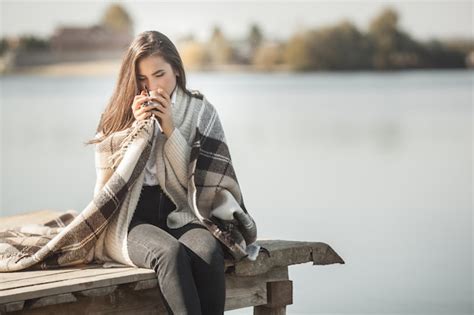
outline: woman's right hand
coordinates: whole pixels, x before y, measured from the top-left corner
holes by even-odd
[[[150,97],[147,96],[145,91],[142,91],[140,94],[135,96],[131,108],[132,106],[132,111],[134,116],[136,120],[143,120],[148,118],[152,115],[151,110],[154,109],[154,106],[142,106],[144,103],[150,100]]]

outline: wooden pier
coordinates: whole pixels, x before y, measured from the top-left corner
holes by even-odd
[[[166,314],[154,271],[150,269],[128,267],[114,268],[103,268],[99,265],[89,264],[50,270],[20,271],[0,274],[0,314],[103,314],[112,312],[116,315],[121,314]],[[320,242],[309,242],[282,240],[258,240],[258,244],[268,249],[270,253],[261,252],[256,261],[243,261],[236,264],[226,260],[226,295],[225,310],[230,310],[248,307],[254,307],[254,315],[273,314],[286,314],[286,306],[293,303],[293,286],[288,274],[288,267],[292,265],[311,262],[315,265],[344,264],[343,259],[327,244]],[[9,227],[29,223],[42,223],[57,215],[57,212],[45,210],[16,216],[0,218],[0,230]]]

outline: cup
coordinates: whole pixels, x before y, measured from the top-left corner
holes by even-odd
[[[149,91],[150,98],[151,97],[156,97],[160,95],[156,90],[151,90],[153,91]],[[154,100],[150,100],[150,105],[155,106],[159,105],[159,103],[158,102]],[[164,133],[162,128],[159,122],[158,125],[158,126],[162,134],[163,133]],[[158,109],[157,109],[155,110],[160,110]]]
[[[153,91],[149,91],[150,97],[157,97],[161,94],[159,93],[155,90],[151,90]],[[152,100],[150,101],[152,102],[156,105],[158,105],[156,101]]]

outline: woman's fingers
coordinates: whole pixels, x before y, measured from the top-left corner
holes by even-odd
[[[143,107],[138,106],[138,108],[134,110],[133,111],[133,115],[137,120],[145,118],[145,114],[147,113],[147,109],[151,106],[147,106]]]
[[[151,97],[152,102],[153,100],[157,102],[163,106],[163,107],[167,108],[169,104],[168,100],[164,97],[160,95],[156,95],[158,96]]]
[[[144,102],[148,100],[148,98],[147,96],[137,95],[134,100],[134,101],[132,105],[132,110],[135,110],[139,108]]]
[[[145,106],[141,108],[136,111],[136,115],[134,115],[138,117],[144,113],[160,110],[163,111],[163,107],[160,105],[158,106]],[[160,109],[156,108],[158,107],[162,107]]]
[[[153,106],[145,106],[140,108],[136,111],[137,115],[141,115],[143,113],[147,112],[151,110]]]
[[[163,89],[159,89],[158,92],[161,95],[166,99],[168,104],[171,103],[170,95],[165,91]]]
[[[160,117],[164,114],[164,113],[158,110],[152,110],[151,112],[156,115]]]
[[[160,94],[154,93],[153,97],[148,96],[145,91],[141,91],[141,93],[135,96],[134,101],[132,105],[132,109],[134,117],[138,120],[146,119],[150,117],[154,114],[160,118],[168,113],[170,103],[169,98],[165,93]],[[143,106],[146,101],[151,101],[155,104],[148,106]]]
[[[163,112],[167,112],[168,109],[164,106],[161,104],[153,106],[152,105],[152,110],[157,111]]]
[[[144,112],[137,116],[137,120],[140,120],[145,119],[151,116],[151,112],[149,111],[145,112]]]

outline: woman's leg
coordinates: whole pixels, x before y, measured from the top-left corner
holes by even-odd
[[[226,298],[224,254],[221,243],[201,224],[191,223],[177,229],[171,229],[170,231],[180,242],[184,244],[191,260],[195,283],[200,300],[202,314],[214,315],[215,314],[224,314],[225,298]]]
[[[193,278],[191,261],[183,245],[174,237],[162,229],[158,227],[140,220],[134,219],[131,223],[129,229],[127,245],[130,257],[133,263],[140,267],[154,269],[157,275],[158,283],[167,309],[170,314],[201,314],[199,296]]]

